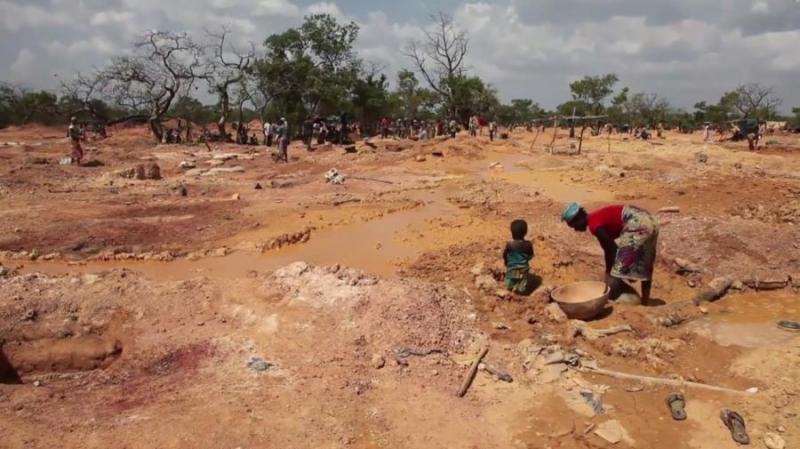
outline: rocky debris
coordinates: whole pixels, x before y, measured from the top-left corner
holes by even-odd
[[[332,168],[325,174],[325,178],[326,182],[335,185],[339,185],[344,184],[346,179],[345,175],[339,173],[336,168]]]
[[[753,277],[742,280],[743,284],[755,290],[778,290],[783,289],[790,285],[792,279],[787,275],[780,275],[778,276],[766,277],[762,279],[757,277]]]
[[[265,360],[263,358],[254,356],[249,361],[247,365],[249,368],[259,372],[263,372],[269,370],[273,365],[272,363]]]
[[[607,442],[613,445],[615,445],[622,441],[631,446],[635,446],[635,443],[623,426],[616,420],[611,420],[598,424],[593,433]]]
[[[503,166],[500,162],[493,162],[487,167],[490,169],[499,170],[503,170],[504,167]]]
[[[309,265],[303,262],[296,262],[275,271],[265,283],[266,288],[282,290],[287,301],[299,302],[335,315],[336,319],[348,325],[335,328],[340,337],[359,341],[363,335],[370,335],[370,341],[363,343],[372,347],[376,353],[382,348],[407,348],[415,354],[446,353],[462,353],[474,337],[474,320],[471,307],[466,303],[464,293],[448,286],[435,285],[412,280],[396,281],[381,280],[360,271],[339,266],[322,267]]]
[[[723,297],[734,282],[731,277],[723,276],[721,277],[717,277],[707,284],[706,288],[697,294],[693,300],[695,305],[699,305],[706,302],[713,302]]]
[[[254,187],[255,190],[263,190],[263,188],[260,183],[256,183]]]
[[[677,350],[685,344],[683,340],[677,339],[651,338],[645,338],[638,340],[617,339],[611,342],[609,350],[611,355],[632,359],[646,361],[653,366],[664,366],[668,363],[663,359],[673,359]]]
[[[288,233],[272,239],[262,245],[261,246],[261,251],[264,252],[300,243],[304,243],[309,242],[312,230],[310,227],[305,230],[293,233]]]
[[[629,325],[624,325],[616,326],[604,329],[595,329],[589,326],[586,322],[578,320],[569,320],[569,335],[572,337],[582,336],[588,340],[597,340],[597,339],[626,332],[633,332],[633,328]]]
[[[21,317],[21,321],[34,321],[38,318],[38,313],[36,309],[30,308],[26,310],[25,311]]]
[[[137,165],[134,167],[117,172],[117,175],[123,178],[130,179],[145,180],[149,179],[154,180],[161,180],[161,175],[160,168],[157,164],[153,163],[146,166],[141,164]]]
[[[474,281],[474,285],[480,290],[486,293],[492,293],[497,290],[498,285],[495,279],[491,276],[487,274],[483,274],[475,277]]]
[[[357,147],[354,145],[348,145],[344,147],[344,150],[345,154],[350,154],[357,153]]]
[[[242,173],[246,170],[240,166],[235,166],[233,167],[219,167],[210,169],[201,174],[201,176],[214,176],[218,174],[223,174]],[[189,174],[187,171],[187,175]]]
[[[597,165],[593,170],[602,174],[606,178],[625,178],[625,171],[621,169],[613,167],[610,167],[606,165]]]
[[[786,443],[784,439],[779,435],[771,432],[767,432],[764,436],[763,440],[765,445],[769,449],[785,449]]]
[[[695,153],[695,160],[697,163],[706,164],[708,160],[709,157],[707,153],[703,151],[702,151]]]
[[[688,260],[681,258],[676,257],[673,262],[676,267],[676,273],[680,274],[695,273],[699,273],[703,271],[701,266]]]
[[[426,157],[423,155],[418,155],[415,157],[415,161],[418,162],[424,162],[426,161]]]
[[[213,160],[226,161],[234,159],[238,159],[239,155],[235,153],[223,153],[221,154],[214,154],[212,158]]]
[[[291,181],[281,180],[270,180],[269,185],[270,188],[275,189],[279,189],[292,187],[295,184]]]
[[[371,366],[375,369],[380,369],[384,367],[386,362],[385,363],[385,358],[379,354],[374,354],[371,360]]]
[[[196,168],[196,163],[193,161],[185,160],[180,162],[179,167],[179,168],[184,169],[191,169]]]
[[[548,315],[549,319],[557,323],[564,323],[568,321],[568,317],[567,316],[557,303],[551,302],[545,307],[545,311]]]

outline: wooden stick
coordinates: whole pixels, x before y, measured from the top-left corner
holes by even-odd
[[[554,130],[552,139],[550,145],[550,154],[554,154],[554,145],[556,140],[558,128],[558,124],[559,120],[557,115],[554,120]]]
[[[475,377],[478,370],[479,365],[488,352],[489,348],[488,345],[483,347],[476,359],[473,362],[468,373],[461,386],[457,393],[457,397],[463,397],[471,385]]]
[[[642,382],[653,384],[667,385],[679,387],[691,387],[713,391],[737,394],[746,394],[746,392],[717,386],[688,381],[683,381],[679,380],[637,375],[608,370],[597,368],[583,368],[578,369],[580,372],[603,375],[620,379],[641,381]]]
[[[530,150],[533,150],[536,142],[538,138],[538,136],[540,132],[540,127],[537,126],[536,134],[533,140],[531,145]]]
[[[582,150],[582,144],[585,128],[586,130],[586,126],[585,123],[584,123],[581,129],[579,141],[578,152],[579,156],[580,155]]]

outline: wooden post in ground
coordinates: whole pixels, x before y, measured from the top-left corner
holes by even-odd
[[[611,133],[610,128],[608,134],[607,132],[608,149],[608,153],[612,152],[611,151],[611,138],[610,140]]]
[[[581,154],[583,137],[585,130],[587,126],[586,127],[585,121],[584,124],[582,126],[579,138],[578,154]]]
[[[536,142],[538,138],[538,136],[540,132],[540,128],[541,127],[537,126],[536,134],[535,135],[531,145],[530,150],[533,150]]]
[[[552,139],[549,148],[550,154],[553,154],[554,150],[554,145],[556,140],[558,127],[559,118],[557,115],[554,119],[554,130]]]

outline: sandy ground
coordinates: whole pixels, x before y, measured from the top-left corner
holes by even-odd
[[[588,137],[578,155],[561,129],[552,155],[547,148],[553,129],[538,134],[516,129],[506,141],[467,137],[423,142],[383,140],[357,144],[355,154],[331,145],[309,152],[293,144],[288,165],[274,163],[266,147],[151,145],[143,129],[117,129],[108,139],[86,143],[88,167],[58,165],[69,149],[62,130],[31,126],[0,131],[0,430],[2,448],[574,448],[619,447],[722,449],[737,447],[719,418],[720,408],[733,408],[745,418],[754,447],[765,447],[764,438],[778,436],[789,448],[800,446],[799,415],[800,335],[776,328],[777,319],[800,319],[800,230],[800,136],[770,135],[770,145],[753,154],[741,143],[704,143],[700,135],[666,134],[665,138],[643,143],[621,137]],[[598,330],[626,324],[633,330],[602,338],[574,334],[581,324],[550,313],[549,289],[569,282],[602,278],[602,253],[591,235],[577,234],[558,221],[561,208],[570,200],[592,207],[615,202],[635,204],[654,212],[669,206],[680,211],[662,213],[653,307],[616,305],[587,326]],[[501,253],[513,218],[526,218],[536,251],[533,267],[543,284],[529,297],[500,295]],[[575,369],[563,359],[610,370],[725,387],[731,391],[714,391],[688,385],[668,386],[619,379]],[[514,382],[502,382],[484,368],[464,398],[455,395],[475,355],[488,344],[486,365],[508,371]],[[738,281],[723,299],[699,308],[686,302],[719,275]],[[664,400],[673,391],[686,395],[688,420],[673,422]],[[132,168],[159,164],[162,179],[139,180],[125,176]],[[333,167],[348,177],[343,185],[326,184],[324,174]],[[678,273],[676,257],[698,265],[700,273]],[[668,328],[658,324],[666,317],[679,324]],[[610,428],[604,439],[595,431]]]

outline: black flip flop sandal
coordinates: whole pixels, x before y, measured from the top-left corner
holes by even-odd
[[[796,321],[784,320],[782,320],[777,322],[778,327],[785,330],[794,331],[800,331],[800,322]]]
[[[735,411],[728,409],[722,409],[720,413],[720,417],[723,422],[730,431],[733,440],[738,443],[743,445],[747,445],[751,442],[746,430],[744,418]]]
[[[687,419],[687,415],[685,409],[686,404],[685,399],[683,395],[679,393],[673,393],[666,398],[666,402],[671,412],[672,418],[677,421],[682,421]]]

